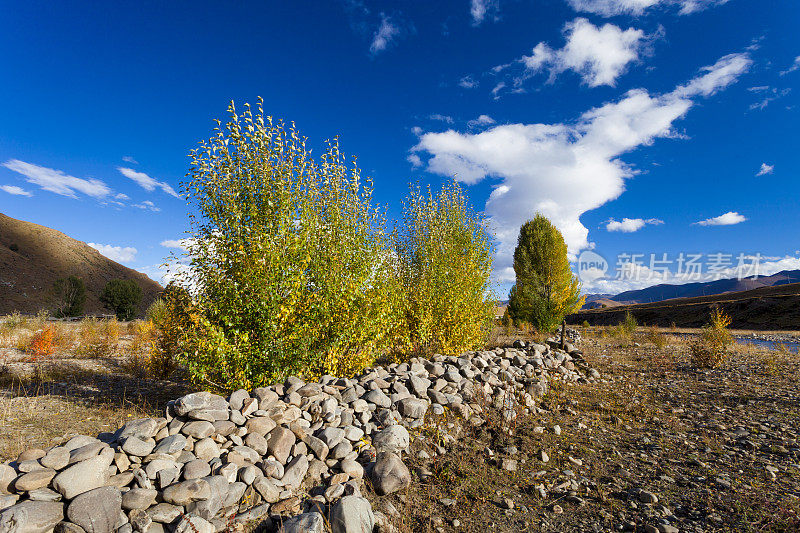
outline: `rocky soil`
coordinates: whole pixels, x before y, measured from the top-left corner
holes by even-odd
[[[313,384],[293,378],[271,388],[235,392],[227,398],[206,393],[190,394],[168,403],[164,416],[130,421],[119,430],[94,437],[78,436],[30,449],[0,466],[0,531],[37,532],[201,532],[247,530],[278,531],[641,531],[645,532],[800,531],[799,363],[789,354],[738,346],[731,360],[719,370],[693,368],[682,340],[674,337],[664,348],[630,340],[571,337],[581,349],[519,341],[507,348],[378,367],[352,380],[327,376]]]
[[[583,342],[587,360],[602,372],[602,379],[590,385],[560,383],[553,387],[530,415],[523,414],[511,425],[496,417],[478,428],[455,423],[444,433],[414,444],[411,461],[420,481],[392,502],[404,517],[408,531],[534,531],[564,532],[617,531],[656,532],[800,531],[800,414],[799,365],[792,355],[740,348],[722,369],[700,370],[691,366],[686,348],[679,343],[660,349],[607,339]],[[445,453],[435,457],[436,441],[447,441]]]

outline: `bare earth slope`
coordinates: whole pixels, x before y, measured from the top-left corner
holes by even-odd
[[[647,304],[621,305],[613,308],[582,310],[567,317],[568,324],[579,324],[585,321],[592,325],[614,325],[622,322],[627,311],[632,313],[640,324],[667,326],[674,324],[678,327],[699,327],[707,323],[711,307],[718,306],[731,316],[733,321],[731,327],[738,329],[771,330],[800,330],[800,283],[792,283],[703,297],[677,298]]]
[[[0,214],[0,314],[8,314],[15,311],[25,314],[33,314],[42,309],[52,309],[50,290],[55,280],[72,275],[83,278],[87,288],[86,314],[94,314],[107,312],[99,301],[99,296],[107,282],[113,279],[133,279],[142,289],[144,295],[139,310],[145,310],[162,289],[160,285],[145,275],[110,260],[83,242],[73,239],[58,231],[39,225],[19,220]]]

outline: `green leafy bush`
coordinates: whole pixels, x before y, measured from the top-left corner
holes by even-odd
[[[188,324],[179,341],[178,355],[195,381],[223,389],[258,387],[295,374],[311,377],[326,373],[350,374],[370,364],[377,355],[397,343],[401,293],[382,212],[372,205],[371,184],[363,179],[357,166],[346,161],[334,140],[317,161],[311,157],[304,140],[295,129],[264,116],[260,101],[255,114],[248,105],[240,116],[231,104],[229,122],[216,128],[214,136],[192,152],[190,179],[183,187],[194,212],[187,256],[189,267],[178,276],[178,282],[192,296],[181,311]]]
[[[489,277],[492,269],[490,235],[486,232],[484,220],[470,209],[460,188],[454,181],[434,196],[429,189],[425,195],[418,189],[413,189],[406,204],[404,226],[395,236],[395,247],[403,286],[406,339],[411,352],[427,354],[434,353],[456,354],[481,346],[486,340],[494,321],[494,303],[489,292]]]
[[[138,306],[142,298],[142,291],[138,284],[132,280],[114,279],[107,283],[100,297],[100,300],[106,308],[114,312],[118,320],[129,320],[136,317],[138,313]]]

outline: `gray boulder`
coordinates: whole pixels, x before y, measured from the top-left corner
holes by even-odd
[[[325,522],[323,516],[317,512],[307,512],[287,519],[280,530],[281,533],[323,533],[325,530]]]
[[[333,508],[330,521],[331,523],[332,533],[372,533],[375,523],[375,519],[370,502],[361,496],[351,495],[342,498]]]
[[[403,426],[397,425],[391,425],[382,430],[374,435],[371,442],[378,452],[386,451],[390,452],[399,453],[408,448],[410,440],[408,432]]]
[[[53,529],[64,517],[64,504],[59,502],[26,501],[12,506],[0,513],[0,531],[4,533],[45,533]]]
[[[66,499],[72,499],[78,495],[102,486],[108,481],[109,473],[108,469],[114,456],[109,457],[98,455],[73,465],[56,475],[52,482],[54,488]]]
[[[391,452],[379,452],[376,461],[371,473],[371,478],[376,492],[380,495],[385,495],[393,493],[403,489],[409,486],[411,482],[411,477],[410,472],[399,456]]]
[[[119,520],[122,502],[120,491],[115,487],[102,487],[79,494],[67,507],[67,515],[70,521],[82,527],[86,533],[111,533],[115,531],[116,525]]]

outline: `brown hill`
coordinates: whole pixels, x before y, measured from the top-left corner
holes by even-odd
[[[675,298],[647,304],[621,305],[614,307],[579,311],[567,317],[568,324],[579,324],[585,321],[592,325],[617,325],[624,319],[626,312],[632,313],[640,324],[664,326],[676,325],[678,327],[702,327],[708,320],[710,311],[714,306],[718,306],[731,316],[733,321],[731,327],[738,329],[771,330],[800,330],[800,283],[790,283],[716,295],[686,298]]]
[[[113,279],[132,279],[141,287],[143,294],[139,312],[144,311],[163,289],[160,285],[143,274],[110,260],[85,243],[71,238],[60,232],[40,225],[14,219],[0,213],[0,315],[9,314],[15,311],[25,314],[34,314],[43,309],[54,309],[50,291],[54,282],[59,278],[74,275],[82,278],[86,285],[87,295],[85,314],[97,314],[108,313],[98,299],[107,282]]]

